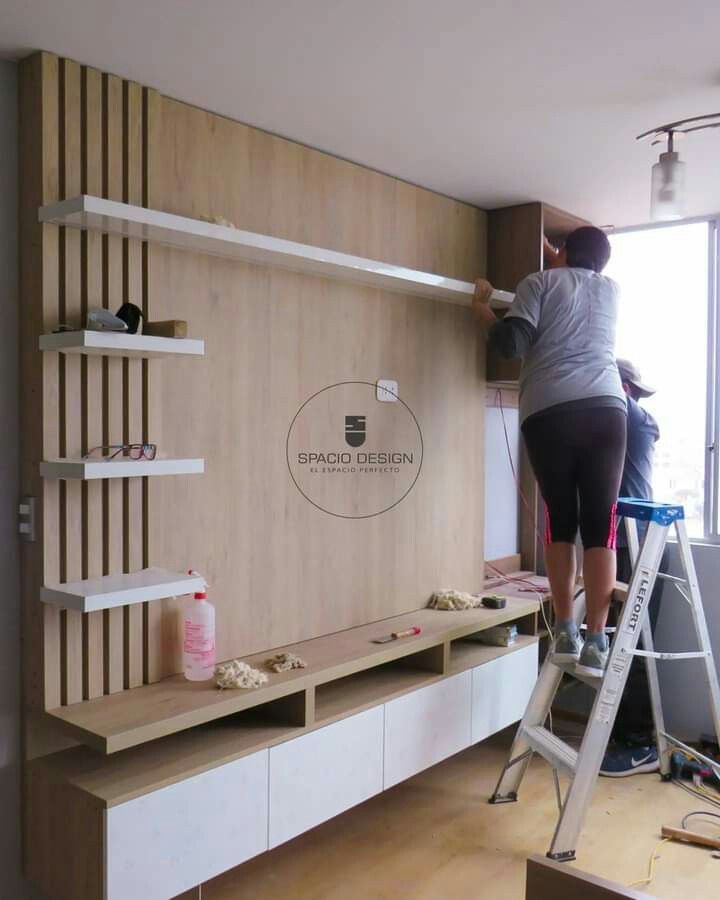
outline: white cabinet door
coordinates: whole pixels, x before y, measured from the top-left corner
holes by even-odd
[[[267,849],[268,750],[263,750],[107,810],[106,829],[107,863],[107,900],[167,900],[262,852]]]
[[[472,669],[472,743],[478,742],[522,718],[538,675],[538,644],[534,643]]]
[[[269,843],[271,848],[323,822],[382,791],[383,751],[383,706],[378,706],[277,746],[270,749],[269,806],[270,810]]]
[[[385,789],[396,784],[469,746],[471,734],[471,671],[466,671],[388,702],[385,708]]]

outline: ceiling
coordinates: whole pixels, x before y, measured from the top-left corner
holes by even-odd
[[[635,224],[648,220],[650,169],[659,149],[634,142],[635,135],[653,126],[679,118],[720,110],[719,4],[703,0],[604,0],[497,0],[493,5],[464,0],[151,0],[2,0],[0,11],[0,55],[17,59],[39,47],[155,87],[167,94],[486,208],[540,199],[603,224]],[[679,148],[688,165],[689,216],[720,212],[720,129],[690,136]]]

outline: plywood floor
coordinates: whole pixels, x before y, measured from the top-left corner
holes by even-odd
[[[542,761],[534,760],[518,803],[492,807],[486,803],[504,759],[512,732],[505,732],[488,742],[464,752],[298,838],[204,885],[201,900],[279,900],[393,900],[406,897],[415,900],[521,900],[524,896],[525,858],[532,853],[545,853],[555,822],[555,802],[550,771]],[[655,774],[622,779],[601,779],[578,852],[577,865],[587,871],[626,883],[645,876],[651,850],[658,844],[660,824],[678,824],[686,812],[708,806],[672,784],[663,784]],[[712,858],[709,850],[668,843],[662,847],[653,884],[645,890],[659,898],[720,897],[720,861]]]

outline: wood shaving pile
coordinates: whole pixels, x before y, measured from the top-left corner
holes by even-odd
[[[273,671],[277,673],[299,668],[304,668],[308,665],[302,658],[292,653],[286,652],[277,655],[267,660],[265,665]]]
[[[234,223],[227,219],[221,216],[217,216],[212,218],[212,223],[222,226],[231,228],[236,229],[237,227]]]
[[[215,681],[218,688],[223,689],[237,688],[248,689],[258,688],[268,681],[268,676],[264,673],[239,660],[235,659],[218,665],[215,670]]]
[[[434,592],[428,604],[429,608],[452,611],[472,609],[482,606],[481,596],[450,589],[446,589]]]

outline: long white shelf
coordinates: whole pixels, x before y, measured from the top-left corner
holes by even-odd
[[[469,307],[474,288],[472,283],[248,231],[87,195],[81,196],[40,207],[38,215],[40,222],[99,231],[214,255],[357,282],[373,287],[441,300]],[[490,303],[497,308],[507,308],[514,298],[512,293],[496,290]]]
[[[40,475],[45,478],[90,480],[111,478],[190,474],[202,474],[204,470],[204,459],[177,459],[133,460],[126,458],[111,460],[61,458],[40,462]]]
[[[41,590],[41,601],[65,609],[77,610],[84,613],[188,594],[203,589],[204,580],[201,576],[177,574],[160,568],[148,568],[133,573],[112,575],[70,583],[45,585]]]
[[[38,348],[42,351],[54,351],[77,354],[142,358],[164,358],[170,356],[204,356],[204,341],[195,339],[180,339],[137,334],[118,333],[105,331],[80,330],[40,335]]]

